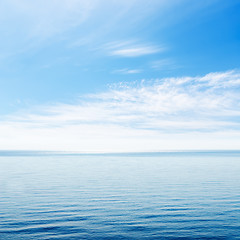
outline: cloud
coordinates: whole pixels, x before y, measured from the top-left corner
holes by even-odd
[[[1,3],[1,9],[2,19],[8,22],[12,27],[11,22],[19,21],[22,26],[21,30],[28,34],[28,37],[34,36],[42,38],[51,36],[51,35],[67,30],[67,29],[78,25],[85,21],[89,16],[91,12],[97,5],[98,1],[96,0],[87,1],[81,0],[60,0],[56,1],[38,0],[34,1],[24,0],[21,1],[17,0],[9,0]],[[16,28],[11,27],[11,31],[17,31],[17,25]],[[13,14],[9,14],[10,11]]]
[[[172,70],[180,67],[171,59],[159,59],[161,60],[156,60],[151,62],[150,65],[151,68],[157,70]]]
[[[0,59],[14,56],[22,53],[41,48],[62,44],[62,50],[66,47],[76,47],[80,48],[86,45],[89,49],[93,49],[101,45],[105,42],[109,42],[114,40],[116,36],[130,36],[135,37],[140,35],[136,33],[139,26],[142,31],[142,25],[147,26],[157,16],[158,22],[157,27],[159,30],[175,23],[179,24],[185,15],[193,14],[197,10],[196,3],[191,3],[187,11],[185,5],[190,1],[182,0],[178,1],[156,0],[148,1],[124,0],[120,1],[112,0],[49,0],[8,0],[6,1],[0,1],[0,34],[1,32],[0,46],[1,54]],[[136,45],[127,45],[107,51],[109,55],[128,57],[136,57],[160,52],[165,49],[161,46],[141,43]],[[181,14],[171,14],[176,7],[185,11],[177,11]],[[208,5],[210,3],[197,3],[197,6]]]
[[[47,45],[66,40],[71,34],[69,33],[76,28],[85,24],[90,17],[92,17],[93,13],[99,4],[99,0],[92,0],[88,1],[82,0],[53,0],[49,1],[45,0],[36,0],[32,1],[26,0],[9,0],[9,1],[0,1],[0,34],[1,32],[0,47],[1,53],[0,60],[25,53],[34,49],[38,49]]]
[[[122,42],[116,42],[107,44],[106,47],[109,52],[110,55],[122,57],[138,57],[146,55],[155,54],[163,51],[166,49],[163,47],[161,47],[149,44],[139,44],[129,41],[124,41]]]
[[[121,69],[113,71],[113,73],[128,74],[137,74],[142,72],[142,70],[140,69],[131,69],[123,68],[125,69]]]
[[[169,149],[228,149],[239,148],[240,126],[239,118],[240,114],[240,71],[227,71],[227,72],[211,73],[204,76],[158,79],[150,81],[143,81],[113,85],[105,92],[84,96],[75,104],[63,104],[43,106],[29,112],[10,116],[0,123],[0,144],[3,149],[26,149],[92,151],[149,151]]]
[[[111,54],[113,55],[125,57],[136,57],[146,55],[153,54],[159,52],[159,49],[155,47],[149,46],[140,46],[138,47],[126,48],[114,50]]]
[[[97,0],[50,0],[37,0],[33,1],[29,0],[9,0],[0,2],[0,21],[1,43],[8,46],[9,42],[13,42],[11,46],[18,45],[24,46],[27,42],[32,45],[33,40],[38,42],[55,36],[56,37],[55,41],[64,40],[68,39],[68,34],[72,36],[71,38],[72,45],[86,44],[92,38],[94,42],[98,42],[99,37],[101,37],[103,32],[110,32],[116,28],[116,25],[121,24],[127,17],[128,21],[132,21],[136,23],[136,17],[133,18],[133,15],[140,16],[140,14],[134,14],[132,13],[142,12],[142,8],[145,8],[145,14],[141,14],[141,19],[152,13],[152,6],[164,7],[166,1],[161,1],[161,5],[158,1],[154,1],[151,3],[145,3],[134,0],[124,1],[107,0],[103,1]],[[77,29],[78,34],[71,32]],[[60,34],[66,34],[63,36]]]

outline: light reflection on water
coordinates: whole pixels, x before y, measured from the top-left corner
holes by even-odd
[[[106,239],[172,239],[176,238],[191,239],[240,239],[240,153],[236,152],[221,153],[193,153],[158,154],[108,155],[47,155],[41,154],[22,156],[0,156],[0,240],[14,239]]]

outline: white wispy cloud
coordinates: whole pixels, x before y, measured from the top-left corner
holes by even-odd
[[[158,48],[151,46],[138,46],[134,47],[126,48],[114,50],[110,53],[113,55],[125,57],[137,57],[139,56],[152,54],[156,53],[160,51]]]
[[[34,49],[38,49],[48,44],[52,44],[57,42],[66,40],[69,36],[69,32],[73,31],[74,29],[87,23],[87,20],[93,16],[93,13],[99,5],[99,0],[92,0],[88,1],[82,0],[54,0],[50,1],[44,0],[36,0],[32,1],[26,0],[9,0],[9,1],[0,1],[0,31],[1,35],[0,42],[0,46],[1,54],[0,59],[10,58],[13,56],[17,56]]]
[[[90,15],[92,10],[98,5],[99,0],[84,1],[86,0],[61,0],[57,1],[37,0],[33,1],[25,0],[20,1],[16,0],[9,0],[1,3],[1,19],[5,20],[11,27],[11,23],[17,20],[22,26],[21,31],[25,33],[29,37],[35,36],[39,38],[43,38],[51,36],[54,34],[64,31],[70,28],[78,25],[85,21]],[[18,31],[17,26],[16,28],[12,27],[10,31]]]
[[[161,47],[150,44],[140,44],[136,43],[133,41],[124,41],[120,42],[116,42],[110,43],[105,46],[107,50],[108,50],[110,55],[124,57],[138,57],[142,56],[147,55],[158,53],[163,51],[166,49],[163,47]]]
[[[140,69],[133,69],[123,68],[125,69],[120,69],[113,71],[113,73],[128,74],[137,74],[142,72],[142,70]]]
[[[86,96],[74,104],[61,104],[49,106],[43,106],[29,113],[24,113],[10,116],[0,123],[0,146],[7,149],[17,147],[21,149],[67,150],[84,151],[146,151],[168,149],[234,148],[238,148],[240,133],[240,124],[239,120],[240,114],[240,71],[229,71],[227,72],[211,73],[204,76],[159,79],[151,81],[143,81],[132,83],[120,83],[101,93]]]
[[[159,59],[161,60],[156,60],[151,62],[150,65],[151,68],[157,70],[171,70],[181,67],[175,63],[172,59]]]
[[[112,36],[117,35],[118,29],[121,36],[124,34],[133,36],[136,29],[146,23],[146,20],[156,15],[159,17],[158,28],[165,27],[173,22],[178,23],[181,19],[183,15],[193,14],[195,7],[189,7],[187,13],[184,4],[186,0],[177,1],[157,0],[148,1],[138,0],[124,0],[120,1],[104,0],[105,1],[97,0],[33,0],[8,0],[6,1],[0,1],[0,30],[1,36],[0,40],[1,58],[9,57],[41,47],[61,42],[61,41],[69,47],[80,47],[88,45],[90,49],[95,48],[100,45],[105,41],[113,41]],[[135,45],[118,47],[107,53],[118,56],[135,57],[149,54],[153,54],[163,50],[162,46],[154,46],[150,44],[140,44]],[[176,16],[170,12],[177,6],[183,6],[181,13]],[[197,3],[198,6],[205,5],[209,6],[209,3]],[[190,4],[195,6],[196,2]]]

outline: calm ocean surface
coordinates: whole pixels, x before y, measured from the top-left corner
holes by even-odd
[[[59,240],[84,239],[176,239],[240,239],[240,152],[226,152],[195,152],[140,154],[86,155],[40,153],[28,152],[0,152],[0,240],[6,240],[55,239]]]

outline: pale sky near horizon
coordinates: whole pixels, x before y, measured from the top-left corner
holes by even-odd
[[[86,152],[115,152],[208,149],[239,149],[240,142],[240,2],[236,0],[227,1],[221,0],[152,0],[148,1],[138,0],[25,0],[5,0],[0,3],[0,138],[0,150],[60,150]]]

